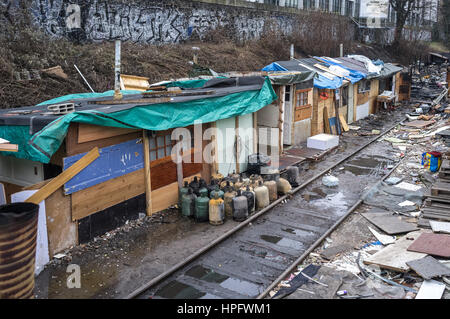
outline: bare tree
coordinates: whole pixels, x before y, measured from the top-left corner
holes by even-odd
[[[398,45],[402,38],[402,33],[408,18],[413,11],[420,10],[425,10],[433,8],[433,0],[422,0],[424,1],[416,0],[389,0],[390,5],[396,13],[396,22],[394,36],[393,46]]]

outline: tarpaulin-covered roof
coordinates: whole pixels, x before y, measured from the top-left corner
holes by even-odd
[[[215,79],[205,82],[202,88],[183,90],[182,94],[173,95],[165,100],[154,98],[145,92],[123,91],[123,98],[119,105],[112,102],[113,91],[101,93],[88,93],[63,96],[43,103],[37,106],[0,111],[0,136],[19,146],[19,152],[2,154],[48,163],[51,157],[58,149],[66,136],[69,126],[73,122],[113,127],[143,129],[156,131],[192,125],[197,120],[207,123],[255,112],[274,101],[277,97],[268,78],[260,77],[245,77],[241,78]],[[54,103],[71,102],[75,104],[76,111],[62,116],[48,115],[47,106]],[[38,124],[40,130],[35,133]]]
[[[403,67],[400,67],[390,63],[384,63],[384,66],[380,73],[380,77],[382,78],[389,77],[403,70]]]

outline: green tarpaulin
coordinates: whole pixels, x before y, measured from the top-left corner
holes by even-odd
[[[44,163],[48,163],[52,155],[58,150],[66,135],[71,122],[81,123],[112,127],[144,129],[157,131],[192,125],[197,120],[207,123],[255,112],[274,101],[277,97],[268,78],[266,78],[260,90],[251,90],[234,93],[223,96],[207,97],[181,102],[165,103],[141,106],[137,106],[127,109],[111,113],[104,113],[94,110],[79,111],[68,114],[57,119],[32,136],[29,133],[29,126],[0,126],[0,136],[9,140],[13,143],[19,144],[19,152],[7,154],[14,156]],[[101,93],[89,93],[65,96],[45,102],[43,104],[58,103],[75,98],[87,98],[112,95],[112,91]],[[135,93],[135,91],[130,91],[122,93]]]

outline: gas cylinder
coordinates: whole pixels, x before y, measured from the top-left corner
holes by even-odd
[[[239,181],[240,177],[239,173],[238,175],[233,169],[233,173],[230,175],[229,176],[232,182],[235,183]]]
[[[195,212],[194,217],[197,222],[205,222],[209,220],[209,199],[207,196],[207,192],[201,192],[201,196],[196,198],[195,203]]]
[[[207,186],[208,192],[208,196],[211,197],[211,192],[215,190],[218,185],[215,179],[211,179],[211,181],[210,185]]]
[[[216,193],[218,194],[218,197],[223,199],[224,197],[224,193],[223,191],[219,189],[219,185],[215,185],[215,190],[211,191],[210,196],[211,199],[214,198]]]
[[[230,177],[225,177],[220,183],[220,188],[224,191],[226,190],[224,189],[228,186],[232,187],[233,185],[233,181],[232,183]]]
[[[198,196],[199,194],[200,183],[199,182],[197,176],[195,176],[193,180],[189,183],[189,187],[192,188],[194,194]]]
[[[242,192],[242,196],[243,195],[247,198],[248,204],[248,213],[251,214],[255,211],[255,193],[252,191],[251,191],[249,186],[247,186],[245,191]]]
[[[204,193],[207,198],[209,193],[208,191],[207,186],[207,185],[205,181],[206,180],[200,179],[199,186],[199,195],[197,196],[201,196]]]
[[[179,191],[179,195],[178,206],[180,210],[182,206],[182,196],[188,193],[189,185],[188,187],[188,183],[186,180],[184,183],[184,187],[180,188]]]
[[[248,204],[247,197],[242,195],[241,190],[238,190],[237,193],[236,198],[235,196],[232,200],[233,218],[234,220],[239,222],[244,220],[247,219],[248,215]]]
[[[243,185],[242,179],[240,176],[237,181],[234,184],[234,188],[236,191],[240,190]]]
[[[263,180],[261,176],[259,175],[254,174],[250,176],[250,185],[253,189],[257,187],[258,187],[259,183],[259,181],[263,182]]]
[[[195,201],[197,197],[193,192],[194,191],[190,188],[189,187],[188,192],[188,193],[183,195],[182,198],[182,215],[188,217],[194,216],[195,208]]]
[[[224,201],[225,213],[227,217],[231,217],[233,216],[232,203],[233,199],[236,195],[236,192],[230,188],[224,193]]]
[[[224,203],[223,199],[219,197],[218,193],[214,193],[214,197],[209,201],[209,220],[210,224],[215,225],[222,225],[225,219],[224,204]]]
[[[289,182],[285,179],[280,177],[277,181],[276,183],[277,185],[277,190],[279,194],[283,194],[284,195],[291,191],[292,188]]]
[[[256,209],[261,209],[269,205],[269,191],[267,187],[263,185],[261,181],[259,182],[259,186],[254,189],[256,202]]]
[[[225,192],[229,191],[233,191],[234,189],[232,183],[230,181],[226,181],[225,184],[224,188],[223,186],[222,189]]]
[[[270,202],[271,202],[277,199],[277,183],[273,180],[268,180],[270,181],[265,181],[264,184],[268,189],[269,193],[269,198]]]
[[[292,187],[296,187],[299,186],[300,182],[300,179],[299,168],[295,166],[288,166],[286,169],[287,175],[287,179],[289,183],[290,183]]]

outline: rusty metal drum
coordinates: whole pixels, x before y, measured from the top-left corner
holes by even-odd
[[[0,206],[0,299],[18,299],[33,298],[36,245],[39,206],[32,203],[13,203]]]

